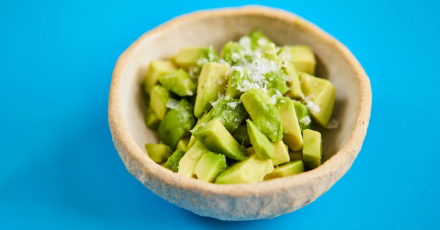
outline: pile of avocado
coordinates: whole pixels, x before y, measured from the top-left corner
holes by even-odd
[[[142,83],[147,101],[145,121],[148,128],[156,130],[160,144],[146,144],[146,151],[152,160],[168,169],[181,175],[212,183],[223,184],[251,183],[294,175],[320,166],[322,162],[322,140],[320,132],[311,129],[318,126],[327,128],[331,117],[335,98],[335,89],[330,81],[314,76],[316,60],[312,50],[306,46],[288,46],[278,47],[260,31],[256,30],[244,36],[237,42],[229,42],[224,45],[219,56],[212,47],[191,47],[181,49],[178,54],[166,61],[156,60],[151,62]]]

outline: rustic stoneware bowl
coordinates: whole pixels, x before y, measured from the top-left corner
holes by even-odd
[[[312,202],[324,193],[349,170],[361,147],[368,128],[372,98],[369,79],[360,64],[347,48],[334,38],[311,23],[285,11],[260,7],[245,7],[239,8],[212,10],[193,13],[176,18],[146,33],[135,42],[120,56],[114,69],[109,96],[109,122],[114,144],[128,171],[154,193],[172,203],[200,215],[225,220],[247,220],[271,218],[294,211]],[[176,174],[153,162],[146,153],[144,146],[147,143],[157,143],[156,134],[145,126],[144,121],[145,108],[140,85],[143,76],[151,60],[168,58],[186,46],[213,46],[218,52],[227,41],[236,40],[254,29],[260,29],[278,45],[289,45],[302,44],[310,46],[317,56],[317,63],[316,75],[330,80],[336,88],[336,100],[333,117],[340,122],[339,128],[323,131],[323,149],[325,162],[319,168],[297,175],[253,184],[225,185],[210,184]]]

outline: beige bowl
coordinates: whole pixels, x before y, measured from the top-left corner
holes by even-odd
[[[347,48],[335,39],[314,25],[288,12],[264,7],[244,7],[238,8],[203,11],[193,13],[176,18],[143,35],[120,56],[114,69],[109,96],[109,123],[115,146],[128,171],[154,193],[177,206],[187,209],[199,215],[212,217],[223,220],[247,220],[271,218],[294,211],[310,203],[323,194],[348,171],[361,148],[368,127],[372,98],[369,79],[360,64]],[[318,61],[316,75],[330,80],[336,88],[336,100],[333,117],[341,123],[338,129],[323,131],[323,149],[325,162],[319,168],[297,175],[253,184],[225,185],[210,184],[176,174],[153,162],[146,153],[144,143],[157,143],[156,134],[145,126],[143,117],[145,109],[140,86],[141,80],[151,60],[168,58],[184,47],[213,45],[218,52],[227,41],[236,40],[254,29],[260,29],[278,45],[304,44],[310,46],[316,54]]]

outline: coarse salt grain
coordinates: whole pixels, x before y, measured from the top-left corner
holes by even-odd
[[[299,122],[304,124],[305,125],[309,125],[311,122],[311,120],[309,116],[306,116],[302,118],[302,120],[301,118]]]
[[[236,101],[238,102],[231,102],[226,104],[230,107],[230,108],[235,109],[236,107],[240,102],[241,101]]]
[[[179,104],[179,101],[178,101],[174,99],[169,99],[166,104],[166,107],[171,109],[175,109],[178,108]]]

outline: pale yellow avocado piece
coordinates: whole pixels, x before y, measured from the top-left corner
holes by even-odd
[[[272,160],[273,166],[277,166],[279,165],[290,161],[290,157],[287,149],[283,141],[279,141],[274,143],[275,153],[274,157]]]
[[[299,46],[289,46],[285,47],[288,51],[290,53],[291,59],[295,66],[297,71],[308,73],[313,75],[315,71],[316,60],[314,55],[313,52],[310,47],[301,45]]]
[[[181,68],[187,70],[188,70],[188,68],[192,66],[196,66],[199,59],[204,55],[206,51],[206,47],[188,47],[180,50],[179,52],[174,58],[175,63]]]
[[[292,61],[286,61],[284,66],[283,67],[285,73],[288,77],[290,81],[286,81],[289,88],[289,91],[284,95],[293,99],[300,99],[302,94],[302,91],[300,82],[299,75]]]
[[[177,70],[173,63],[170,61],[162,61],[154,60],[150,62],[150,65],[144,77],[144,89],[147,94],[150,94],[152,88],[157,84],[158,80],[160,77]]]
[[[195,177],[194,170],[202,156],[208,151],[204,145],[200,142],[197,141],[186,153],[179,162],[179,166],[178,171],[177,173],[187,177]]]
[[[225,87],[227,83],[227,78],[224,74],[229,70],[230,66],[226,63],[221,63],[210,62],[203,65],[199,79],[196,100],[194,108],[194,114],[198,119],[202,116],[204,112],[212,108],[211,103],[217,100],[219,95],[224,95],[225,91]]]
[[[291,151],[298,151],[302,149],[303,141],[299,124],[296,114],[293,102],[291,99],[284,97],[279,97],[275,106],[279,113],[282,121],[283,133],[283,139],[284,143],[288,146]]]
[[[306,99],[305,100],[310,111],[313,119],[319,124],[324,127],[327,127],[331,117],[333,109],[335,98],[335,89],[331,82],[325,79],[315,77],[306,73],[300,73],[301,85],[304,94]],[[295,152],[296,150],[291,149]]]
[[[177,145],[176,151],[177,150],[178,150],[186,152],[188,149],[188,145],[190,138],[188,137],[189,138],[184,138],[180,140],[179,141]]]
[[[274,169],[272,173],[268,174],[264,177],[264,180],[268,180],[278,178],[295,175],[300,173],[304,172],[304,165],[302,160],[297,160],[299,161],[293,161],[280,166]]]
[[[312,169],[316,168],[322,164],[322,159],[323,155],[322,148],[322,142],[321,135],[319,132],[312,130],[307,129],[303,131],[304,141],[304,147],[302,151],[303,153],[303,160],[305,165]]]
[[[256,154],[252,154],[249,158],[243,161],[236,163],[230,167],[225,170],[224,172],[219,175],[215,181],[216,184],[232,184],[249,183],[253,183],[262,181],[265,175],[272,172],[274,168],[271,159],[263,160],[259,160]]]

